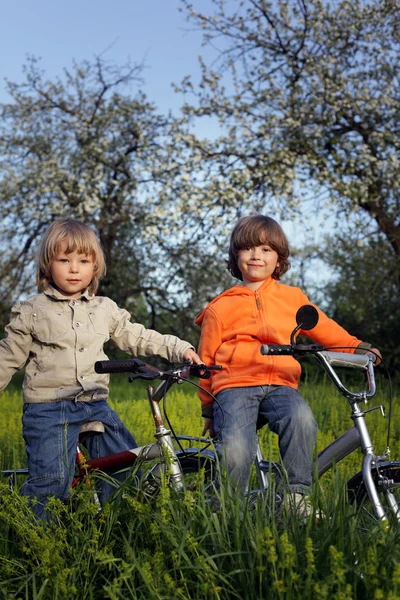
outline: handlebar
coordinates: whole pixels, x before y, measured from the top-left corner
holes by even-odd
[[[356,402],[361,399],[365,402],[367,397],[373,396],[376,390],[374,371],[374,365],[376,357],[372,353],[360,354],[354,354],[342,352],[331,352],[326,350],[325,347],[319,344],[295,344],[295,336],[300,330],[305,331],[311,330],[318,324],[319,316],[317,309],[311,305],[304,305],[299,308],[296,314],[296,321],[297,325],[292,332],[290,338],[290,344],[283,345],[273,344],[263,344],[260,349],[261,354],[277,356],[290,355],[297,359],[310,353],[320,363],[335,386],[340,392],[344,396],[351,402]],[[333,367],[349,367],[361,369],[367,371],[368,388],[368,392],[349,392],[345,387]]]
[[[332,367],[346,367],[363,369],[367,369],[371,358],[375,363],[375,357],[370,354],[354,354],[342,352],[333,352],[325,350],[324,346],[317,344],[309,344],[277,345],[273,344],[269,345],[265,344],[261,346],[261,355],[272,355],[276,356],[283,355],[290,355],[296,358],[308,354],[316,355],[317,354],[322,354]]]
[[[138,378],[150,380],[160,379],[165,380],[174,377],[178,377],[184,379],[189,376],[193,376],[204,379],[211,378],[211,372],[223,368],[219,365],[198,365],[187,362],[183,365],[174,369],[163,371],[138,359],[123,359],[121,360],[111,360],[97,361],[94,366],[96,373],[102,374],[109,373],[129,373],[133,374],[131,378],[137,379]]]
[[[261,354],[266,355],[291,355],[295,357],[311,353],[314,354],[315,352],[324,350],[324,346],[317,344],[308,344],[310,345],[296,344],[281,345],[275,344],[263,344],[261,347]]]
[[[95,362],[94,368],[96,373],[100,374],[111,373],[136,373],[140,366],[145,363],[136,359],[124,359],[120,360],[109,360],[99,361]],[[150,364],[145,366],[150,367]]]
[[[373,396],[376,390],[374,371],[374,367],[375,357],[371,354],[354,354],[342,352],[335,352],[327,351],[322,345],[316,344],[295,344],[283,345],[271,344],[269,345],[265,344],[260,347],[261,354],[276,356],[290,355],[296,358],[310,354],[314,356],[324,369],[335,386],[340,392],[352,402],[368,397]],[[345,388],[333,367],[348,367],[355,368],[367,371],[368,387],[368,392],[351,392]]]

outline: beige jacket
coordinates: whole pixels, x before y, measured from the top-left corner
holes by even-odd
[[[163,335],[139,324],[130,322],[130,314],[106,297],[91,296],[86,292],[78,299],[71,299],[63,296],[50,286],[46,291],[21,302],[12,309],[10,322],[6,329],[6,337],[0,341],[0,391],[5,389],[14,373],[28,362],[23,385],[23,396],[26,403],[50,402],[65,399],[86,401],[107,399],[109,376],[94,373],[94,362],[107,359],[102,346],[110,339],[121,349],[134,356],[147,356],[158,355],[172,362],[183,362],[183,353],[193,345],[172,335]]]

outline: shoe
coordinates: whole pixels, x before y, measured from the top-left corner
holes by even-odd
[[[325,513],[319,509],[314,510],[313,506],[308,496],[300,493],[293,493],[285,496],[285,503],[286,509],[288,514],[294,514],[299,520],[304,521],[308,519],[309,517],[314,516],[316,523],[326,518]]]

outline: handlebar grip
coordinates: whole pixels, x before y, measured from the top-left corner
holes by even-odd
[[[212,371],[221,370],[223,366],[219,365],[215,365],[195,364],[191,364],[189,367],[189,372],[191,376],[197,377],[201,379],[208,379],[212,376]]]
[[[261,347],[261,355],[293,355],[293,346],[289,345],[264,344]]]
[[[331,366],[336,367],[347,367],[360,368],[367,369],[369,364],[371,354],[365,353],[367,354],[354,354],[339,352],[333,352],[325,351],[321,353],[327,360]]]
[[[127,373],[137,372],[138,368],[142,362],[135,359],[123,359],[119,360],[112,360],[96,361],[94,366],[95,372],[99,374],[112,373],[122,373],[129,372]]]

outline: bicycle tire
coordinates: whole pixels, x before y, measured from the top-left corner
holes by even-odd
[[[178,456],[184,480],[185,487],[190,487],[191,484],[190,475],[196,475],[202,471],[204,472],[204,485],[206,486],[214,480],[216,476],[216,461],[212,457],[199,454],[198,455],[186,456]]]
[[[400,461],[386,461],[379,464],[378,468],[374,467],[371,472],[381,502],[389,520],[393,518],[393,514],[388,506],[387,499],[380,483],[382,477],[389,482],[389,489],[395,496],[400,507]],[[362,472],[359,472],[347,482],[347,488],[349,501],[357,506],[360,510],[363,517],[368,517],[374,520],[377,519],[371,504],[363,479]]]

